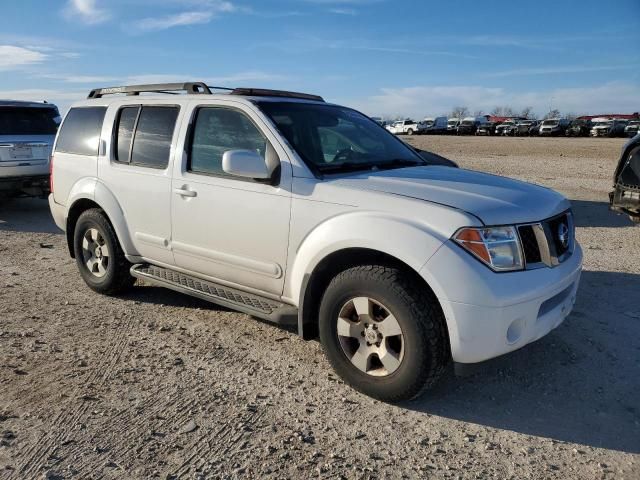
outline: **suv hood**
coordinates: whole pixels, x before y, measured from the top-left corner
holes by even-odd
[[[334,180],[336,185],[353,189],[374,191],[413,198],[444,205],[468,212],[479,218],[487,225],[497,225],[534,222],[548,218],[569,208],[569,201],[557,192],[547,188],[503,177],[461,169],[436,166],[425,166],[365,173]]]

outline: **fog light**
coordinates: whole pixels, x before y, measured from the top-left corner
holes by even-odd
[[[524,330],[525,321],[521,318],[520,318],[513,321],[509,327],[507,331],[507,343],[512,344],[517,342],[520,338]]]

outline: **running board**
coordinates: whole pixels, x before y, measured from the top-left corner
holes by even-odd
[[[150,283],[189,295],[282,325],[297,325],[298,317],[298,308],[277,301],[205,280],[173,270],[148,264],[136,264],[131,267],[130,272],[132,276]]]

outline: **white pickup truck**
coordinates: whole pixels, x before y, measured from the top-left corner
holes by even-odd
[[[402,134],[410,135],[423,133],[425,126],[421,123],[419,123],[409,119],[405,120],[397,121],[391,124],[386,127],[390,132],[397,135]]]

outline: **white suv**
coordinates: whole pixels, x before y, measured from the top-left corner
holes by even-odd
[[[135,277],[280,323],[294,323],[303,338],[319,337],[329,360],[340,376],[360,391],[388,402],[415,397],[439,378],[449,362],[476,363],[522,347],[555,329],[572,310],[580,275],[583,254],[575,239],[569,201],[552,190],[492,175],[434,164],[370,119],[349,108],[326,103],[318,96],[248,88],[215,95],[205,84],[189,83],[110,88],[92,91],[88,99],[73,106],[64,119],[54,147],[51,210],[57,225],[66,232],[69,250],[88,286],[100,293],[113,294],[133,285]],[[185,91],[183,95],[137,93]]]
[[[45,196],[49,190],[49,159],[53,143],[61,117],[56,106],[45,102],[31,102],[7,100],[0,100],[0,196],[9,196],[20,193]]]

